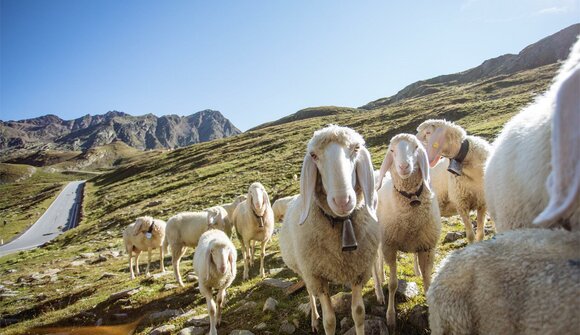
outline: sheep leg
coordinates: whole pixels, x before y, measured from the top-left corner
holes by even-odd
[[[244,259],[244,265],[243,280],[247,280],[249,277],[249,272],[250,262],[251,252],[250,241],[248,241],[243,243],[242,248]]]
[[[395,299],[395,294],[398,287],[397,272],[396,255],[396,251],[389,250],[388,253],[384,254],[385,260],[388,265],[389,269],[389,276],[388,291],[389,291],[387,312],[386,314],[387,324],[390,333],[394,333],[395,328],[396,324]]]
[[[434,251],[432,248],[431,250],[418,253],[418,257],[419,265],[420,266],[423,279],[424,294],[426,295],[429,289],[431,281],[431,274],[433,266],[434,260]]]
[[[336,318],[334,310],[332,306],[330,297],[328,289],[328,283],[326,283],[323,290],[318,296],[322,307],[323,323],[326,335],[334,335],[336,327]]]
[[[135,277],[134,271],[133,268],[133,252],[131,251],[132,247],[128,252],[129,258],[129,265],[130,269],[131,279],[134,279]]]
[[[419,262],[418,255],[416,252],[414,255],[414,275],[417,276],[421,276],[421,270],[419,266]]]
[[[150,267],[151,259],[152,249],[150,248],[148,248],[148,261],[146,269],[146,276],[150,277],[148,276],[152,275],[150,273]]]
[[[257,241],[253,240],[249,243],[251,243],[250,250],[250,258],[249,263],[250,267],[253,267],[254,263],[255,255],[255,250],[256,242]]]
[[[182,245],[175,245],[177,246],[171,248],[172,256],[172,263],[176,280],[181,287],[185,287],[184,286],[180,273],[180,261],[184,254],[186,250]]]
[[[213,301],[212,293],[211,289],[206,288],[204,285],[200,285],[200,293],[205,297],[207,304],[209,317],[210,319],[210,329],[209,334],[212,335],[217,335],[216,323],[216,304],[214,300]]]
[[[319,314],[317,310],[316,302],[316,298],[314,294],[309,293],[310,302],[311,308],[311,322],[312,332],[317,333],[319,330],[319,318],[320,318]]]
[[[480,241],[484,239],[484,230],[485,218],[486,208],[485,207],[481,207],[477,209],[477,228],[476,241]]]
[[[384,292],[383,294],[382,286],[384,282],[384,278],[383,261],[382,252],[378,251],[378,256],[374,264],[372,273],[373,277],[375,293],[377,300],[379,304],[384,305],[385,301]]]
[[[139,264],[139,260],[141,253],[141,251],[137,251],[139,252],[136,252],[135,261],[135,263],[136,273],[138,277],[140,274]]]
[[[468,241],[468,243],[473,243],[475,239],[475,235],[473,229],[469,215],[469,210],[463,209],[458,209],[459,214],[464,224],[466,232],[466,236]]]
[[[267,241],[263,241],[261,245],[260,265],[260,274],[262,277],[263,279],[265,276],[265,270],[264,261],[266,253],[266,251]]]
[[[217,326],[219,326],[221,322],[222,310],[222,308],[224,305],[226,293],[225,289],[220,289],[217,294]]]
[[[356,284],[352,283],[352,296],[351,309],[352,317],[354,321],[356,333],[358,335],[364,335],[365,333],[364,329],[365,309],[362,294],[362,284]]]

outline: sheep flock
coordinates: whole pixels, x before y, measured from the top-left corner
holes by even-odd
[[[166,222],[148,217],[140,217],[124,231],[123,236],[129,259],[131,279],[139,275],[138,262],[141,251],[149,252],[148,275],[152,249],[159,249],[162,272],[164,255],[171,254],[176,282],[183,287],[178,264],[189,246],[195,250],[193,261],[201,294],[206,298],[211,325],[210,334],[216,334],[220,324],[227,290],[236,277],[238,265],[243,269],[243,280],[249,280],[249,269],[253,266],[256,241],[261,245],[259,275],[265,277],[267,247],[276,232],[283,261],[303,282],[308,293],[312,332],[337,333],[337,322],[328,285],[337,284],[351,292],[352,321],[357,335],[365,334],[365,308],[363,288],[372,276],[378,303],[387,304],[385,319],[390,333],[395,333],[397,316],[395,305],[398,253],[411,253],[415,259],[417,273],[422,276],[424,292],[429,309],[429,325],[432,334],[569,334],[579,332],[580,290],[580,73],[580,41],[575,44],[549,89],[507,123],[493,144],[468,133],[459,124],[444,120],[424,120],[413,134],[399,134],[391,138],[380,169],[376,171],[363,137],[352,128],[330,125],[316,131],[306,146],[302,163],[299,194],[277,194],[272,204],[266,187],[257,180],[230,203],[196,212],[177,213]],[[434,269],[441,229],[441,216],[460,215],[465,228],[468,245],[451,253]],[[498,235],[484,239],[484,224],[488,216],[492,219]],[[388,284],[384,287],[384,262],[388,265]],[[231,239],[236,237],[241,248],[239,257]],[[475,217],[475,232],[471,220],[472,213]]]

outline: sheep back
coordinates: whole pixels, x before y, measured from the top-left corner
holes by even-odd
[[[196,247],[200,237],[204,232],[208,230],[207,212],[183,212],[171,217],[168,221],[166,231],[166,237],[171,245],[177,243],[189,247]]]

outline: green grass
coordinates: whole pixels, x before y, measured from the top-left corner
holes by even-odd
[[[546,88],[558,65],[549,66],[465,85],[431,87],[432,94],[395,103],[391,105],[368,111],[338,109],[336,114],[304,119],[247,132],[233,137],[155,154],[154,159],[147,157],[136,159],[110,172],[93,177],[87,184],[82,223],[79,227],[60,236],[46,248],[0,258],[0,271],[3,281],[14,282],[8,286],[18,292],[18,297],[1,299],[0,308],[6,314],[28,313],[23,321],[3,329],[5,334],[18,334],[33,326],[48,325],[92,325],[101,317],[105,324],[120,323],[111,315],[122,312],[130,314],[130,320],[149,312],[172,308],[205,312],[205,302],[189,283],[186,288],[164,291],[162,285],[175,282],[171,275],[153,281],[142,277],[130,281],[125,256],[90,265],[83,269],[67,267],[79,252],[102,252],[121,249],[121,230],[139,215],[152,215],[165,220],[179,211],[196,210],[231,201],[238,194],[245,193],[250,182],[259,181],[266,186],[272,201],[279,197],[299,193],[299,183],[293,176],[299,175],[306,144],[314,131],[329,123],[353,127],[366,139],[375,167],[380,166],[389,138],[401,132],[415,132],[416,126],[428,118],[443,118],[456,121],[470,132],[491,140],[509,118]],[[300,315],[296,307],[307,300],[305,291],[286,298],[280,291],[261,285],[258,277],[242,283],[240,275],[229,290],[229,300],[220,334],[227,334],[233,329],[250,329],[262,321],[267,321],[269,331],[277,333],[281,321],[297,319],[300,325],[297,334],[308,333],[310,326],[309,316]],[[47,267],[64,268],[56,283],[41,283],[33,286],[17,284],[18,278]],[[410,301],[397,303],[400,334],[425,334],[425,330],[413,329],[407,322],[408,313],[415,305],[424,303],[423,294]],[[411,256],[401,254],[398,270],[398,278],[417,282],[422,287],[421,280],[413,275]],[[141,285],[142,290],[130,299],[112,304],[105,302],[110,293]],[[268,249],[267,269],[283,267],[276,236]],[[261,307],[268,296],[272,296],[281,303],[274,316],[261,313]],[[464,231],[457,216],[445,221],[442,238],[447,231]],[[437,263],[452,250],[464,246],[456,243],[439,246],[437,254]],[[364,292],[369,314],[376,304],[370,280]],[[235,312],[242,303],[249,300],[257,302],[260,310],[245,312]],[[297,280],[295,274],[286,269],[274,277]],[[191,269],[191,251],[182,262],[184,274]],[[137,334],[145,334],[158,325],[141,324]],[[27,296],[34,296],[42,292],[47,295],[43,300],[21,299]],[[116,274],[115,278],[99,279],[103,271]],[[169,321],[179,327],[185,320]],[[342,291],[343,287],[333,286],[333,292]],[[258,270],[256,266],[250,273],[255,276]],[[171,262],[168,256],[165,260],[166,267]],[[70,303],[63,304],[61,299],[69,299]],[[7,269],[15,269],[16,273],[8,273]],[[337,315],[339,321],[346,315]]]

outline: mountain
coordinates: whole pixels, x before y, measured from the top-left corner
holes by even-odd
[[[567,58],[571,47],[580,33],[580,23],[568,27],[560,31],[526,47],[516,55],[512,54],[507,54],[494,58],[486,60],[480,65],[474,68],[459,73],[444,75],[416,82],[407,86],[394,95],[389,97],[375,100],[359,108],[369,110],[388,105],[406,99],[423,96],[437,92],[444,86],[464,84],[487,78],[503,75],[507,75],[526,70],[537,68],[546,65],[556,63]]]
[[[311,107],[300,110],[292,114],[272,122],[265,123],[250,129],[249,131],[282,124],[295,121],[311,118],[331,115],[335,115],[345,113],[349,113],[361,111],[355,108],[346,107],[328,106],[321,106],[319,107]]]
[[[82,151],[120,141],[134,148],[142,150],[164,148],[171,149],[239,134],[239,130],[218,111],[210,110],[206,110],[187,116],[167,115],[159,117],[152,114],[140,116],[132,116],[123,112],[111,111],[103,115],[88,115],[72,120],[63,120],[54,114],[31,119],[16,121],[0,121],[0,149],[44,149]]]

